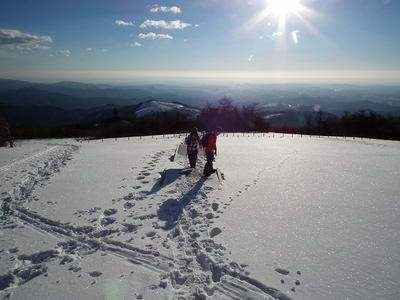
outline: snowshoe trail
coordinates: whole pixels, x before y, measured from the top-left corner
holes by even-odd
[[[251,277],[243,264],[231,260],[229,250],[213,239],[224,231],[215,226],[213,220],[222,216],[217,191],[223,187],[224,180],[221,172],[218,168],[215,176],[206,177],[202,175],[202,168],[184,171],[180,168],[166,168],[161,174],[156,165],[168,162],[172,152],[167,150],[150,154],[142,160],[143,169],[132,169],[131,173],[121,179],[120,189],[127,192],[121,197],[110,199],[108,207],[99,207],[95,205],[86,210],[77,210],[71,215],[69,223],[52,219],[43,213],[44,209],[33,209],[28,205],[34,200],[39,208],[40,199],[36,198],[35,191],[49,183],[51,177],[56,176],[78,152],[79,146],[59,144],[43,150],[37,154],[8,165],[0,169],[3,182],[7,180],[6,191],[1,196],[1,207],[0,230],[13,230],[17,228],[28,227],[34,231],[53,235],[56,242],[52,245],[43,243],[42,250],[33,253],[23,252],[18,248],[0,249],[4,257],[12,262],[0,273],[0,288],[10,299],[14,289],[39,276],[46,278],[50,268],[56,263],[64,267],[66,273],[83,274],[83,267],[85,260],[92,256],[111,257],[121,258],[136,268],[145,268],[159,275],[159,283],[149,284],[148,292],[166,293],[168,299],[205,299],[211,297],[218,299],[292,299],[285,294]],[[84,273],[92,286],[108,270],[101,268]],[[18,164],[26,175],[22,187],[13,181],[13,166]],[[42,207],[58,207],[59,203],[41,203]],[[148,183],[153,183],[153,187],[148,190]],[[153,199],[161,199],[157,204]]]

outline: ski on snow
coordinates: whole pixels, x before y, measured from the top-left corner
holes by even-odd
[[[192,168],[190,169],[183,169],[182,172],[187,177],[208,177],[208,176],[203,174],[201,170]],[[219,168],[217,168],[214,173],[215,173],[220,184],[221,185],[223,185],[224,181],[224,177]]]
[[[215,173],[216,173],[218,180],[221,186],[222,185],[223,185],[224,178],[222,173],[221,172],[219,168],[217,168]]]

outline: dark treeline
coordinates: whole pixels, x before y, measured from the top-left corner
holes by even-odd
[[[158,113],[151,116],[132,118],[110,118],[96,124],[86,124],[66,125],[51,127],[42,126],[32,127],[24,127],[12,126],[11,133],[13,139],[31,139],[54,138],[108,138],[151,135],[178,132],[183,132],[183,128],[187,129],[194,126],[192,122],[186,116],[178,114]]]
[[[267,132],[271,129],[270,125],[256,109],[258,103],[245,104],[240,108],[234,105],[232,99],[225,97],[219,100],[216,107],[209,103],[200,112],[198,122],[205,131],[213,130],[217,126],[221,126],[225,132],[246,132],[250,131]]]
[[[382,139],[391,139],[400,140],[400,118],[389,115],[383,116],[369,109],[352,113],[344,112],[340,118],[325,118],[323,111],[305,114],[304,120],[299,127],[291,127],[287,125],[278,128],[270,125],[257,109],[257,103],[245,104],[241,107],[236,106],[230,98],[224,97],[214,105],[207,103],[197,118],[180,113],[173,113],[163,112],[142,117],[126,118],[118,118],[118,109],[110,110],[110,118],[96,124],[79,124],[48,127],[44,126],[30,127],[17,126],[12,123],[12,112],[0,104],[0,146],[13,146],[13,140],[22,139],[65,138],[107,138],[137,136],[177,133],[185,133],[195,126],[202,131],[211,131],[217,126],[221,126],[224,132],[266,132],[273,131],[287,133],[334,136],[363,137]]]
[[[119,118],[117,109],[110,110],[110,118],[103,121],[97,124],[81,124],[57,126],[38,126],[34,127],[10,126],[10,135],[14,139],[68,138],[107,138],[164,134],[173,133],[185,133],[195,126],[202,131],[212,130],[217,126],[222,126],[225,131],[261,131],[265,132],[269,131],[269,125],[256,110],[257,103],[247,104],[240,108],[236,107],[231,99],[224,97],[218,101],[218,105],[214,106],[208,103],[205,108],[201,110],[197,118],[180,113],[176,113],[162,112],[142,117],[126,118]],[[3,145],[8,142],[5,139]]]
[[[307,134],[316,135],[333,136],[360,137],[382,139],[400,140],[400,117],[395,117],[390,114],[383,116],[370,109],[360,109],[358,112],[352,113],[345,111],[340,118],[324,118],[324,111],[320,111],[312,117],[311,114],[307,116],[302,126],[298,128],[292,128],[285,126],[274,129],[280,132],[287,133]]]

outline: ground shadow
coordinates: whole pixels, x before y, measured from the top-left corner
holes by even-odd
[[[157,192],[163,188],[164,188],[176,181],[181,175],[182,177],[182,169],[167,169],[162,172],[160,172],[161,178],[157,181],[149,192],[148,194],[152,194]]]
[[[165,221],[164,230],[170,230],[174,228],[178,223],[181,215],[185,206],[189,204],[192,199],[194,199],[203,185],[207,177],[199,177],[199,179],[189,191],[181,195],[180,199],[175,199],[171,198],[164,202],[160,207],[158,211],[158,217],[160,221]]]

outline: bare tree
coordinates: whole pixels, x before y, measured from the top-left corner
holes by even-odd
[[[318,130],[318,134],[321,135],[322,132],[320,131],[322,130],[323,118],[324,114],[322,110],[319,110],[317,113],[316,117],[315,115],[315,119],[317,126]]]
[[[247,130],[255,130],[256,128],[256,121],[258,117],[258,113],[256,109],[256,106],[259,104],[255,102],[254,102],[250,104],[244,104],[242,107],[242,115],[244,126],[245,126]]]
[[[0,146],[6,146],[8,142],[8,144],[11,148],[15,147],[15,145],[11,137],[11,134],[9,125],[7,120],[5,116],[5,110],[4,106],[0,104]]]
[[[307,133],[311,133],[311,130],[313,126],[313,122],[312,117],[311,115],[307,115],[306,120],[306,131]]]

